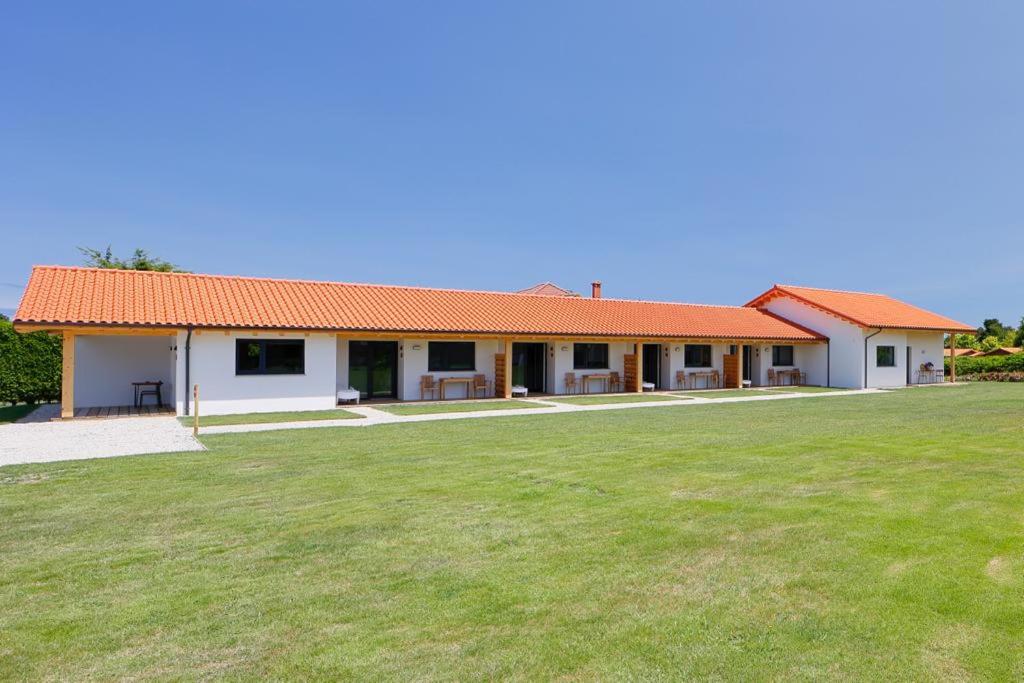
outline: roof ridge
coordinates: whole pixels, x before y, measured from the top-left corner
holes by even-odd
[[[607,297],[596,298],[582,296],[522,294],[507,291],[436,287],[394,284],[388,284],[295,278],[281,278],[261,276],[223,275],[206,273],[112,269],[83,266],[49,265],[35,265],[32,270],[41,269],[66,270],[105,273],[130,273],[148,276],[166,276],[268,282],[294,283],[320,285],[338,285],[356,287],[385,288],[421,291],[486,294],[522,297],[561,298],[579,301],[638,303],[685,306],[707,308],[740,309],[748,308],[743,306],[672,301]]]
[[[871,292],[815,287],[799,285],[792,285],[775,283],[773,287],[781,289],[799,289],[846,294],[877,296],[882,296],[888,298],[893,298],[888,295],[876,292]]]

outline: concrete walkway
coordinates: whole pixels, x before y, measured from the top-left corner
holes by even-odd
[[[260,424],[221,425],[201,428],[200,435],[265,431],[335,427],[359,428],[385,424],[393,424],[448,420],[489,418],[524,415],[537,415],[682,406],[713,405],[740,402],[827,398],[827,397],[887,393],[878,389],[849,390],[815,393],[780,393],[751,389],[751,396],[712,398],[706,398],[695,395],[689,398],[678,397],[671,400],[647,401],[593,405],[557,403],[557,399],[515,399],[535,404],[540,407],[476,411],[472,410],[473,401],[466,401],[467,411],[400,416],[369,406],[348,406],[345,410],[362,415],[363,419],[325,420]]]
[[[204,446],[192,437],[191,429],[184,426],[174,417],[135,417],[66,421],[41,421],[42,417],[59,413],[59,405],[40,407],[40,416],[30,415],[24,423],[0,425],[0,466],[8,465],[171,452],[204,450]],[[847,390],[817,393],[786,393],[753,389],[748,396],[708,398],[697,395],[687,398],[671,396],[671,400],[647,401],[591,405],[557,403],[557,399],[518,399],[533,403],[538,407],[501,410],[473,410],[474,401],[466,401],[466,411],[400,416],[369,406],[353,406],[345,409],[362,415],[363,419],[328,420],[211,426],[201,428],[200,435],[339,427],[362,428],[379,425],[451,420],[493,418],[526,415],[536,415],[714,405],[740,402],[826,399],[830,397],[887,393],[879,389]]]

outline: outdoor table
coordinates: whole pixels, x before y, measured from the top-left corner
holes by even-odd
[[[712,388],[711,384],[715,377],[716,372],[712,370],[710,371],[697,371],[689,373],[689,377],[691,381],[690,389],[697,389],[697,379],[705,379],[705,389],[709,389]]]
[[[157,399],[157,403],[158,407],[162,407],[162,398],[160,390],[163,383],[162,381],[144,381],[142,382],[132,382],[133,392],[133,406],[138,409],[141,404],[141,400],[144,395],[155,395]],[[147,390],[150,386],[152,389]]]
[[[450,377],[448,378],[443,378],[439,381],[440,389],[440,399],[445,401],[446,387],[449,384],[464,384],[466,388],[466,398],[470,398],[472,389],[473,378],[469,377]]]
[[[604,391],[607,392],[608,387],[608,383],[610,379],[610,374],[606,373],[599,373],[595,374],[584,374],[582,377],[582,381],[584,393],[590,393],[589,389],[591,381],[602,381]]]
[[[776,372],[780,385],[786,385],[785,378],[789,377],[789,385],[793,385],[797,383],[800,372],[797,370],[779,370]],[[795,378],[797,381],[794,381]]]

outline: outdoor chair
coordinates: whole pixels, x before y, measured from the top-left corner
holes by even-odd
[[[578,388],[577,379],[575,373],[570,372],[565,374],[564,384],[565,386],[565,392],[568,394],[573,394],[578,393]]]
[[[623,382],[618,372],[612,370],[609,374],[609,381],[608,379],[609,390],[613,392],[619,390],[620,392],[623,388]]]
[[[767,371],[767,380],[769,386],[777,386],[778,380],[774,368],[769,368]]]
[[[675,383],[676,381],[676,389],[687,389],[686,376],[685,371],[680,370],[676,372]]]
[[[802,372],[797,368],[793,368],[792,373],[792,383],[795,385],[801,385],[805,384],[806,380],[806,374]]]
[[[480,396],[479,395],[480,390],[484,392],[484,397],[490,396],[490,384],[485,375],[483,374],[474,374],[472,388],[474,397]]]
[[[422,375],[420,381],[420,394],[421,400],[425,399],[427,393],[429,393],[435,398],[437,397],[437,393],[439,388],[435,380],[433,375]]]
[[[160,380],[155,382],[141,383],[137,390],[136,401],[136,407],[140,409],[143,405],[145,397],[149,396],[154,398],[157,406],[163,408],[161,389],[163,382]]]

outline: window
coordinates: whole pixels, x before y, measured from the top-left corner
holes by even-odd
[[[289,374],[304,374],[304,340],[263,340],[237,339],[236,344],[236,375]]]
[[[697,345],[687,344],[684,348],[684,363],[685,367],[712,367],[712,349],[711,345]]]
[[[895,346],[876,346],[876,367],[896,367],[896,361]]]
[[[772,366],[794,366],[794,347],[790,345],[786,345],[784,346],[772,346]]]
[[[428,342],[428,370],[433,372],[440,371],[475,371],[475,342]]]
[[[609,367],[608,359],[609,357],[608,344],[598,343],[576,343],[574,346],[574,369],[604,369]]]

